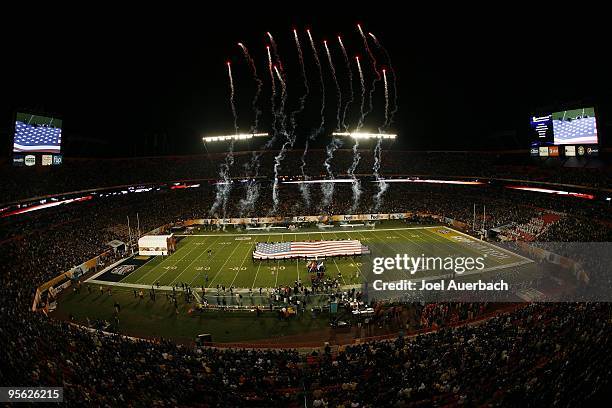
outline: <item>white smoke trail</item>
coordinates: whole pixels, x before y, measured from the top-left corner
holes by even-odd
[[[361,194],[361,188],[360,181],[355,177],[354,173],[359,163],[361,157],[358,150],[359,140],[355,138],[355,142],[353,146],[353,161],[347,172],[349,176],[353,179],[352,187],[353,197],[353,204],[351,208],[352,212],[356,211],[358,207]],[[365,83],[359,57],[356,55],[356,61],[360,79],[361,93],[360,116],[357,126],[357,131],[359,131],[363,125],[364,120],[365,90]]]
[[[309,188],[309,184],[305,183],[300,183],[300,189],[302,196],[304,205],[306,209],[310,208],[311,202],[311,197]],[[305,146],[302,156],[301,161],[302,163],[300,167],[301,172],[302,176],[302,180],[307,180],[307,177],[305,173],[306,160],[309,147],[309,143],[310,139],[306,139]]]
[[[229,196],[231,189],[231,180],[229,171],[234,162],[233,150],[234,148],[234,141],[232,138],[224,161],[220,167],[219,174],[221,181],[218,181],[216,185],[216,198],[210,210],[210,214],[213,215],[221,206],[222,210],[222,217],[225,218],[227,213],[227,204],[229,200]],[[238,132],[237,115],[234,98],[235,94],[233,79],[230,62],[228,60],[227,64],[230,89],[230,95],[229,99],[233,117],[233,122],[235,134],[239,133]]]
[[[337,102],[336,117],[336,128],[339,132],[342,125],[340,114],[342,103],[342,93],[337,79],[335,67],[326,41],[323,41],[332,76],[336,89]],[[334,178],[331,168],[331,162],[333,158],[334,152],[338,149],[341,144],[340,140],[334,137],[327,146],[326,151],[327,155],[324,164],[327,174],[330,179]],[[334,191],[334,183],[322,183],[321,188],[323,195],[321,205],[321,209],[328,207],[332,200]]]
[[[234,163],[234,157],[233,153],[234,147],[234,141],[232,138],[224,162],[220,165],[219,175],[220,179],[216,185],[216,195],[215,200],[209,212],[214,217],[220,206],[222,210],[221,218],[226,218],[227,214],[227,205],[232,187],[232,182],[229,171]],[[216,214],[217,218],[218,214]]]
[[[392,75],[393,99],[393,108],[390,113],[386,125],[385,123],[385,128],[393,123],[393,118],[396,113],[398,109],[398,102],[397,81],[397,77],[389,54],[385,47],[381,44],[375,35],[371,33],[368,33],[372,38],[377,46],[384,54],[387,60],[388,65]]]
[[[380,207],[382,197],[388,186],[384,179],[381,178],[379,173],[381,165],[382,153],[382,138],[378,138],[374,153],[374,157],[373,174],[378,184],[379,191],[374,195],[373,200],[374,204],[373,207],[373,211],[378,211]],[[386,70],[382,69],[383,74],[385,93],[385,111],[383,128],[388,122],[388,111],[389,105],[388,90],[388,86],[386,74]],[[381,132],[382,128],[379,128],[379,132]]]
[[[360,159],[360,155],[358,149],[360,140],[356,139],[353,148],[353,162],[351,166],[348,171],[348,175],[350,175],[353,180],[352,185],[352,196],[353,202],[350,211],[352,213],[356,212],[358,208],[361,194],[362,193],[360,181],[356,177],[354,173],[359,163]]]
[[[346,122],[346,118],[349,107],[354,101],[353,76],[351,66],[348,56],[347,52],[343,43],[341,36],[337,36],[343,55],[347,72],[349,85],[350,96],[347,102],[344,107],[342,118],[342,126],[346,132],[348,130],[348,126]]]
[[[325,87],[322,68],[317,50],[311,33],[308,29],[306,30],[313,53],[313,57],[318,68],[321,98],[320,121],[319,127],[314,131],[306,141],[304,151],[302,157],[302,162],[300,168],[303,179],[306,180],[305,168],[306,164],[307,154],[309,146],[309,140],[315,140],[318,135],[322,133],[325,123]],[[311,202],[310,197],[309,185],[304,183],[299,185],[306,208],[310,207]]]
[[[286,139],[279,152],[275,157],[274,172],[274,178],[272,195],[273,203],[272,214],[276,213],[279,204],[278,193],[278,173],[281,163],[285,157],[287,147],[292,144],[292,139],[286,131],[284,118],[281,122],[281,134],[285,135]],[[277,66],[274,66],[274,70],[281,85],[281,105],[280,110],[284,111],[284,104],[286,100],[286,84]]]
[[[252,101],[252,105],[254,116],[254,121],[250,130],[251,133],[257,133],[258,129],[259,118],[261,114],[261,109],[259,109],[258,102],[263,86],[263,82],[258,75],[256,66],[246,46],[242,43],[238,43],[243,52],[245,58],[252,72],[253,79],[256,83],[257,87]],[[239,201],[240,215],[242,216],[246,210],[247,211],[254,209],[254,205],[259,195],[259,187],[256,183],[255,179],[250,178],[247,183],[245,197]],[[245,164],[245,173],[249,176],[254,168],[258,168],[259,164],[258,162],[259,156],[254,154],[251,161]]]
[[[382,138],[379,138],[376,145],[374,153],[374,162],[373,171],[375,179],[378,183],[378,192],[374,195],[373,200],[374,203],[373,208],[374,212],[378,211],[382,203],[382,197],[387,189],[388,185],[383,178],[381,178],[379,173],[381,164],[382,154]]]
[[[330,179],[335,179],[331,168],[331,162],[333,158],[334,152],[342,145],[342,141],[338,138],[334,137],[331,142],[327,145],[326,152],[327,155],[324,164],[327,174]],[[322,210],[328,207],[331,203],[333,197],[334,189],[334,183],[321,183],[321,190],[323,194],[322,200],[320,208]]]

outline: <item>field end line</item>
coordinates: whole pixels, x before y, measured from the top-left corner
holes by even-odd
[[[188,247],[186,244],[184,247],[180,248],[172,254],[168,255],[167,254],[167,258],[163,259],[159,264],[154,266],[147,272],[136,280],[136,284],[140,282],[152,272],[158,268],[160,268],[166,261],[170,261],[172,255],[176,255],[181,249],[187,249]],[[177,262],[181,260],[191,253],[193,249],[188,251],[177,261],[173,261],[169,266],[174,266]],[[162,273],[161,275],[157,277],[157,281],[168,272],[168,270]],[[124,278],[124,279],[128,279],[129,275]],[[120,282],[124,280],[122,279]]]

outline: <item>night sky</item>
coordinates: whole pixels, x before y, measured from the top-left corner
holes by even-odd
[[[335,37],[341,33],[350,56],[361,55],[368,88],[373,77],[355,23],[361,22],[366,32],[371,30],[388,50],[398,77],[399,110],[390,129],[400,135],[396,148],[444,150],[528,148],[527,133],[530,113],[549,109],[597,104],[601,135],[609,130],[612,94],[609,34],[594,19],[598,13],[583,8],[552,17],[545,10],[493,11],[487,16],[460,9],[441,17],[440,10],[399,10],[363,9],[356,13],[325,9],[315,14],[306,3],[294,12],[270,15],[264,7],[241,12],[238,6],[224,12],[188,9],[153,14],[107,10],[78,10],[79,15],[20,14],[19,22],[2,28],[5,55],[0,116],[0,128],[5,158],[10,152],[13,112],[21,110],[54,114],[63,119],[67,156],[117,156],[203,153],[201,136],[233,133],[226,62],[232,61],[240,129],[247,132],[254,117],[249,105],[255,88],[237,43],[242,40],[252,52],[264,85],[260,106],[264,111],[259,130],[270,131],[269,80],[265,50],[267,30],[274,34],[288,79],[289,110],[293,110],[303,89],[291,29],[298,28],[311,88],[306,110],[298,118],[298,145],[319,123],[319,81],[304,28],[310,28],[317,43],[327,91],[326,132],[335,129],[335,91],[321,40],[328,39],[343,92],[347,93],[346,70]],[[366,120],[366,129],[375,130],[382,120],[383,98],[381,81],[374,96],[374,111]],[[359,106],[357,73],[354,68],[355,101],[353,113]],[[382,66],[388,64],[372,44]]]

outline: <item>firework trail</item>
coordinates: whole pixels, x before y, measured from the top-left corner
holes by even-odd
[[[348,74],[349,86],[350,96],[347,102],[344,107],[342,118],[342,126],[346,132],[348,130],[348,126],[346,123],[346,117],[348,109],[354,100],[353,81],[353,76],[351,67],[347,52],[342,41],[341,36],[337,36],[343,55],[347,72]]]
[[[390,113],[385,127],[387,127],[393,122],[393,118],[398,109],[397,79],[395,71],[393,67],[391,59],[389,54],[386,49],[379,41],[375,35],[371,33],[368,33],[373,40],[376,46],[383,52],[385,56],[390,70],[392,75],[393,99],[393,108]]]
[[[333,63],[330,51],[326,40],[323,41],[324,47],[326,52],[332,75],[333,80],[336,88],[337,102],[337,109],[336,118],[337,124],[336,128],[338,132],[341,126],[340,111],[342,104],[342,95],[340,87],[337,79],[335,67]]]
[[[322,68],[316,47],[311,33],[309,29],[306,30],[313,53],[314,60],[318,69],[321,95],[321,99],[320,122],[319,126],[310,136],[306,141],[304,151],[302,157],[302,161],[300,169],[304,181],[306,180],[305,169],[308,150],[310,140],[314,140],[323,130],[325,122],[325,88]],[[310,193],[308,184],[302,183],[300,187],[306,208],[310,207]]]
[[[273,67],[281,86],[281,103],[278,110],[281,116],[280,125],[281,126],[280,133],[287,136],[286,129],[286,123],[285,119],[284,110],[287,98],[287,89],[286,84],[280,71],[277,65]]]
[[[381,76],[377,68],[377,62],[369,46],[367,39],[361,27],[358,23],[357,27],[363,41],[365,50],[371,63],[372,69],[375,74],[371,87],[369,91],[369,97],[368,110],[365,112],[364,117],[373,111],[373,96],[376,87],[376,83],[381,80]]]
[[[361,129],[364,123],[364,119],[365,115],[364,111],[365,101],[365,83],[363,73],[360,62],[359,56],[355,56],[358,69],[360,81],[361,96],[360,111],[360,115],[357,126],[357,132]]]
[[[293,135],[293,142],[295,142],[295,137],[294,133],[297,125],[296,120],[296,115],[303,111],[305,104],[306,98],[308,97],[310,90],[303,57],[303,54],[296,28],[293,32],[301,70],[303,80],[304,92],[300,98],[299,103],[299,108],[291,113],[290,117],[291,127],[291,132]]]
[[[386,70],[384,69],[381,71],[383,72],[384,88],[385,103],[384,116],[384,122],[383,129],[388,124],[389,118],[389,100],[388,85],[387,81]]]
[[[278,48],[276,43],[271,33],[270,32],[266,32],[267,35],[270,41],[270,43],[272,47],[272,55],[273,53],[275,63],[279,66],[280,71],[283,75],[284,78],[284,75],[283,68],[279,57]]]
[[[286,82],[286,78],[278,50],[278,46],[270,32],[266,32],[271,44],[272,50],[272,56],[269,55],[269,62],[271,62],[273,57],[274,62],[273,66],[276,71],[280,71],[279,80]],[[286,122],[286,117],[284,109],[286,105],[286,101],[287,95],[285,87],[285,93],[281,95],[281,105],[278,109],[275,115],[277,121],[280,120],[281,122],[281,132],[283,133],[286,127],[285,120]]]
[[[316,132],[311,135],[311,139],[314,140],[323,129],[325,122],[325,87],[323,77],[323,73],[317,49],[313,40],[310,30],[307,30],[308,37],[313,51],[313,56],[315,60],[318,69],[320,82],[321,95],[321,106],[320,115],[321,119],[319,127]]]
[[[244,56],[247,61],[252,72],[253,79],[257,85],[256,91],[253,99],[252,104],[254,115],[254,122],[251,128],[250,133],[257,133],[258,127],[258,121],[261,114],[261,111],[258,106],[258,100],[262,90],[263,82],[258,75],[256,66],[246,46],[242,43],[238,43],[243,52]]]
[[[230,99],[229,97],[233,117],[233,121],[235,134],[239,134],[238,133],[237,114],[235,105],[235,101],[234,97],[235,95],[231,65],[229,61],[228,60],[227,64],[230,88]]]
[[[276,88],[274,71],[273,66],[272,57],[270,49],[270,46],[266,46],[268,59],[268,68],[270,76],[271,84],[271,99],[272,121],[272,125],[274,136],[276,135],[277,131],[276,125],[277,121],[276,101]]]

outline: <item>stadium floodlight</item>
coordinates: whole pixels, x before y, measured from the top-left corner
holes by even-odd
[[[351,137],[355,139],[395,139],[397,135],[395,134],[379,133],[357,132],[335,132],[331,134],[334,136],[344,136]]]
[[[237,134],[229,135],[215,136],[203,137],[202,140],[206,143],[211,142],[215,142],[231,140],[245,140],[250,139],[256,137],[265,137],[270,135],[267,133],[254,133],[250,134]]]
[[[281,183],[286,184],[314,184],[335,183],[352,183],[355,181],[352,179],[321,179],[319,180],[311,180],[289,181],[284,181]]]

